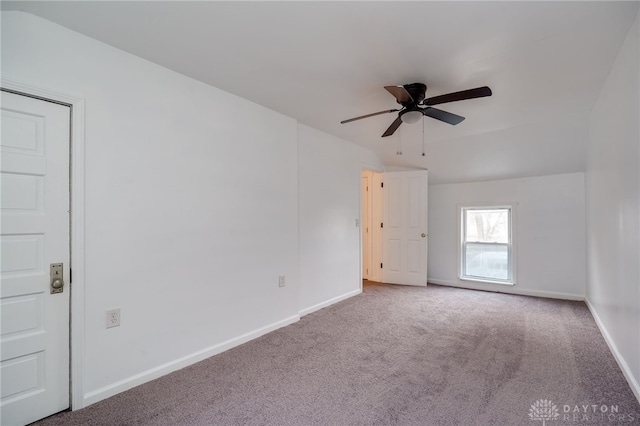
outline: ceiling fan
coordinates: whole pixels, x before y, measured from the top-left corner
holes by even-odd
[[[394,112],[399,112],[398,116],[381,137],[386,137],[392,135],[399,127],[404,122],[410,124],[419,121],[422,116],[427,116],[444,122],[453,125],[457,125],[465,119],[464,117],[431,107],[435,105],[469,99],[491,96],[492,92],[490,88],[486,86],[476,88],[437,96],[425,99],[427,86],[421,82],[397,86],[385,86],[384,88],[396,98],[398,104],[402,105],[402,108],[386,110],[341,121],[342,124],[382,114]]]

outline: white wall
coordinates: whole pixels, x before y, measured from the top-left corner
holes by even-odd
[[[585,286],[585,254],[584,175],[580,173],[503,180],[456,184],[430,185],[429,190],[429,258],[428,262],[429,282],[439,284],[459,286],[495,291],[551,297],[583,299]],[[458,205],[480,205],[503,204],[515,204],[514,229],[516,256],[516,284],[511,286],[463,281],[458,278]]]
[[[361,168],[380,170],[382,166],[372,152],[336,137],[303,125],[299,125],[298,171],[299,179],[299,247],[300,269],[300,300],[301,314],[309,313],[326,305],[328,301],[334,301],[359,293],[361,288],[360,251],[360,228],[356,226],[356,219],[360,219],[361,187]]]
[[[84,336],[81,405],[89,404],[299,319],[299,313],[305,314],[360,291],[360,231],[355,222],[360,213],[360,168],[382,169],[375,154],[348,142],[299,124],[295,120],[181,75],[31,15],[15,12],[2,13],[2,78],[85,99],[86,106],[85,137],[85,282],[74,281],[73,286],[84,289]],[[105,330],[105,310],[116,307],[122,309],[122,326]],[[278,275],[286,274],[286,287],[278,287]]]
[[[586,183],[587,219],[587,254],[588,274],[587,297],[590,307],[639,400],[640,396],[640,179],[640,143],[639,116],[640,72],[639,61],[640,37],[638,16],[634,22],[606,80],[591,116],[588,145]]]
[[[297,156],[297,121],[30,15],[2,12],[2,77],[86,99],[85,172],[86,242],[86,281],[72,284],[85,290],[84,403],[91,403],[220,349],[224,342],[298,319],[299,310]],[[122,326],[105,330],[105,310],[116,306],[122,309]],[[286,287],[278,288],[278,274],[286,274]]]

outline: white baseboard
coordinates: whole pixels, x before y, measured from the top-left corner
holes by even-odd
[[[304,309],[299,312],[300,317],[307,315],[311,313],[338,302],[357,295],[363,292],[361,289],[358,289],[347,293],[333,298],[323,302]]]
[[[428,283],[436,284],[446,286],[469,289],[501,293],[519,295],[539,297],[568,300],[585,301],[584,295],[580,295],[576,294],[555,292],[543,291],[520,289],[514,286],[498,284],[494,285],[491,284],[477,283],[470,284],[438,279],[433,279],[429,278]]]
[[[603,337],[623,373],[637,400],[640,402],[640,386],[637,380],[633,376],[630,369],[618,350],[616,345],[594,307],[586,297],[585,302],[591,313]]]
[[[294,315],[280,321],[228,340],[219,344],[212,346],[143,372],[90,392],[84,394],[82,407],[74,407],[74,410],[85,407],[112,396],[180,369],[240,345],[275,330],[298,321],[301,317],[298,315]]]

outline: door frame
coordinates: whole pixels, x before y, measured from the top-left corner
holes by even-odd
[[[70,168],[69,190],[70,194],[70,256],[73,272],[69,286],[70,300],[70,406],[73,411],[83,408],[84,392],[83,385],[85,309],[84,303],[85,273],[85,187],[84,183],[85,175],[85,166],[84,152],[85,102],[84,98],[51,90],[34,85],[4,78],[0,78],[0,87],[10,92],[25,96],[69,106],[71,115],[69,152]]]

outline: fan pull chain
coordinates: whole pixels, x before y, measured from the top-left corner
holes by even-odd
[[[425,123],[424,125],[425,119],[423,115],[422,124],[422,155],[423,157],[426,155],[425,152]]]
[[[397,146],[396,156],[397,155],[402,155],[402,131],[400,131],[402,130],[398,131]]]

